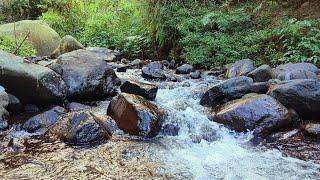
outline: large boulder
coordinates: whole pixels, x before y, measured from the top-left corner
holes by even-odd
[[[52,70],[46,67],[45,67],[31,63],[27,63],[21,58],[5,52],[0,51],[0,67],[1,71],[0,84],[5,87],[5,88],[8,93],[13,94],[20,99],[21,103],[26,104],[33,104],[46,105],[51,104],[60,103],[64,101],[67,93],[66,89],[66,85],[59,74],[56,73]]]
[[[248,59],[242,59],[244,60],[239,60],[237,61],[229,67],[228,68],[227,73],[227,77],[230,78],[241,76],[245,76],[246,75],[255,69],[254,62],[252,60]]]
[[[21,41],[24,37],[30,33],[27,39],[30,43],[31,42],[36,49],[38,53],[37,55],[42,56],[48,56],[58,47],[61,40],[60,36],[58,35],[56,31],[55,31],[42,21],[38,20],[24,20],[18,22],[0,25],[0,36],[8,36],[15,37],[15,36]]]
[[[122,84],[120,88],[122,92],[128,93],[131,94],[139,95],[149,100],[155,100],[157,94],[158,88],[158,87],[152,84],[146,83],[144,83],[133,81],[128,80]]]
[[[320,118],[320,84],[319,80],[311,79],[298,79],[296,80],[284,81],[274,86],[269,92],[269,94],[280,102],[287,107],[294,109],[299,115],[303,119],[311,119],[316,118],[316,119]]]
[[[66,53],[60,56],[57,61],[61,68],[61,75],[67,86],[68,93],[68,99],[73,100],[79,100],[84,101],[97,100],[108,97],[116,95],[119,81],[113,69],[104,61],[103,57],[93,52],[86,50],[81,49],[72,52]]]
[[[147,65],[142,68],[142,77],[148,79],[153,79],[162,80],[166,79],[166,76],[163,71],[163,64],[159,61],[157,62],[153,62]]]
[[[276,100],[270,96],[265,95],[251,94],[253,95],[243,97],[243,98],[229,102],[225,104],[214,113],[213,121],[221,123],[229,127],[238,132],[245,132],[248,130],[253,130],[257,134],[269,134],[281,128],[286,127],[292,124],[294,119],[294,113],[291,114],[289,110]]]
[[[190,74],[193,70],[194,72],[194,69],[192,65],[186,64],[184,64],[180,66],[176,69],[176,74]]]
[[[63,37],[59,45],[55,51],[49,56],[54,59],[56,58],[62,54],[74,51],[80,49],[84,49],[85,47],[73,37],[69,35],[68,35],[64,37]]]
[[[314,65],[310,63],[287,63],[289,64],[285,64],[277,66],[274,70],[274,78],[276,78],[282,80],[303,79],[305,79],[314,78],[314,74],[315,74],[319,73],[319,69]]]
[[[108,108],[107,114],[113,118],[116,122],[119,128],[125,132],[133,135],[137,135],[145,137],[152,137],[156,136],[161,128],[161,125],[164,119],[165,115],[165,111],[159,107],[155,104],[148,101],[141,96],[124,93],[122,93],[116,97],[112,99]]]
[[[263,65],[259,67],[252,71],[248,74],[248,77],[251,77],[254,81],[255,82],[265,82],[271,79],[272,79],[273,76],[271,67],[267,65]]]
[[[253,81],[250,77],[240,76],[242,77],[237,77],[229,79],[225,81],[223,81],[215,85],[207,91],[205,93],[202,97],[200,103],[201,105],[214,107],[215,106],[220,105],[234,99],[240,98],[251,91],[251,86],[253,85]]]
[[[37,115],[33,117],[28,120],[23,124],[22,129],[30,133],[41,132],[39,131],[45,132],[49,127],[53,125],[59,120],[59,116],[65,113],[65,109],[61,107],[57,106],[56,107]]]
[[[49,133],[55,135],[62,140],[67,143],[73,145],[78,145],[93,144],[100,143],[107,140],[111,138],[111,133],[108,126],[107,127],[107,122],[103,122],[109,119],[102,119],[98,118],[91,113],[84,111],[79,112],[72,112],[65,114],[60,117],[58,121],[52,128]]]

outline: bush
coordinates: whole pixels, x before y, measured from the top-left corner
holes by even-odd
[[[272,18],[274,12],[278,11],[280,6],[276,3],[266,4],[260,4],[249,2],[244,3],[233,6],[226,4],[221,4],[198,2],[197,4],[190,0],[182,0],[178,2],[169,1],[169,2],[158,1],[159,6],[157,11],[153,10],[157,15],[158,21],[155,26],[158,31],[155,39],[164,46],[173,45],[170,50],[178,52],[170,52],[176,56],[171,58],[183,59],[192,64],[205,67],[220,66],[233,62],[238,59],[249,58],[255,60],[257,64],[265,63],[274,64],[289,62],[302,62],[307,61],[315,63],[319,62],[319,50],[320,42],[319,22],[315,20],[306,20],[300,21],[283,16],[278,15],[277,19]]]
[[[17,48],[20,44],[20,42],[16,43],[15,41],[8,37],[0,36],[0,50],[1,50],[14,54],[18,56],[24,57],[33,55],[37,54],[37,52],[30,43],[26,42],[23,43],[21,47],[17,50]]]
[[[42,6],[49,10],[39,18],[46,22],[61,35],[71,35],[78,39],[82,43],[87,46],[93,46],[108,47],[108,48],[121,50],[124,55],[131,58],[144,57],[150,49],[150,39],[148,35],[148,32],[143,23],[143,18],[140,12],[141,4],[135,1],[119,0],[114,1],[112,0],[100,0],[93,2],[89,2],[78,0],[66,1],[60,0],[62,4],[69,3],[64,6],[60,6],[63,8],[58,8],[57,2],[53,3],[51,1],[47,0],[48,2]],[[67,7],[64,10],[63,7]]]

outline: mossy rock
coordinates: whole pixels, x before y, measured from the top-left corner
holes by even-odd
[[[13,38],[15,37],[15,32],[19,43],[23,40],[26,35],[30,32],[29,36],[28,36],[27,40],[32,43],[32,44],[37,51],[39,56],[48,56],[58,47],[61,40],[61,38],[58,33],[47,25],[47,24],[40,20],[24,20],[22,21],[16,22],[15,25],[12,23],[0,25],[0,36],[9,36]]]

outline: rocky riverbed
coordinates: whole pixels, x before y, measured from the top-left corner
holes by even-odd
[[[180,64],[173,61],[150,61],[121,59],[119,53],[105,48],[85,48],[79,44],[76,49],[64,50],[62,44],[52,57],[33,57],[25,59],[0,51],[1,78],[0,101],[1,113],[0,174],[5,179],[21,178],[26,179],[76,179],[80,178],[117,179],[283,179],[289,177],[296,179],[317,179],[320,174],[319,144],[320,124],[320,92],[319,69],[310,63],[284,64],[273,68],[267,65],[256,67],[253,61],[249,59],[242,60],[218,70],[201,70],[187,64]],[[70,43],[66,40],[61,43]]]

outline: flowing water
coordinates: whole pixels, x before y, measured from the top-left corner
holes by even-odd
[[[241,134],[233,132],[216,123],[210,121],[207,116],[211,111],[199,105],[200,96],[204,89],[217,82],[214,78],[207,77],[201,80],[187,80],[183,82],[158,84],[162,87],[158,92],[156,101],[167,110],[168,115],[163,127],[179,132],[177,136],[167,136],[165,130],[156,138],[149,140],[143,140],[125,135],[115,136],[113,140],[99,146],[83,148],[68,147],[61,142],[54,142],[40,145],[33,149],[33,153],[24,153],[17,155],[0,155],[0,174],[6,179],[26,178],[37,179],[55,178],[76,179],[84,178],[89,179],[186,179],[259,179],[320,179],[320,166],[314,163],[284,156],[277,150],[251,145],[250,140],[252,136],[250,132]],[[127,73],[118,75],[125,79],[133,79],[142,81],[140,74],[133,69]],[[96,111],[103,114],[105,108]]]

